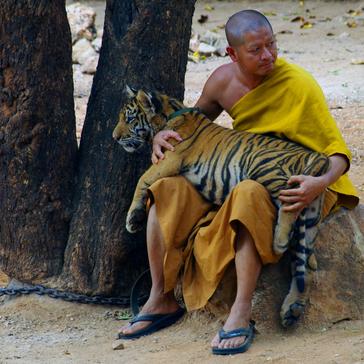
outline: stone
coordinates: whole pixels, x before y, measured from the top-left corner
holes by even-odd
[[[89,41],[85,39],[79,39],[81,40],[77,41],[73,47],[72,52],[72,59],[73,63],[75,63],[84,64],[87,60],[88,59],[93,57],[97,57],[97,53],[94,49]]]
[[[91,43],[96,52],[98,52],[99,53],[101,49],[102,41],[102,37],[98,37],[91,42]]]
[[[119,340],[118,340],[114,342],[113,341],[112,348],[114,350],[123,350],[125,348],[123,342]]]
[[[215,32],[207,31],[200,39],[201,42],[208,44],[216,48],[215,53],[216,54],[220,56],[225,56],[226,54],[226,48],[228,45],[227,41],[225,37]]]
[[[210,45],[201,42],[198,47],[198,51],[201,55],[210,56],[216,52],[216,48]]]
[[[90,75],[82,73],[81,66],[78,64],[74,64],[73,67],[74,89],[74,96],[77,98],[88,98],[92,85],[93,77]]]
[[[95,10],[91,7],[78,3],[76,3],[66,6],[67,16],[70,25],[72,40],[72,44],[76,43],[79,39],[84,38],[90,41],[96,37],[96,33],[95,22],[96,14]]]
[[[98,62],[98,56],[91,56],[81,65],[81,69],[82,73],[94,75],[96,72],[96,70]]]
[[[358,16],[345,15],[340,18],[341,22],[345,23],[350,22],[354,22],[358,25],[356,26],[363,26],[364,24],[364,16],[362,16],[358,15]]]
[[[199,51],[198,50],[200,43],[198,34],[197,33],[191,37],[189,43],[189,49],[193,52]]]
[[[318,263],[318,268],[314,275],[313,282],[303,317],[298,321],[297,329],[303,329],[307,328],[314,329],[327,327],[344,320],[359,320],[364,319],[364,205],[360,205],[351,211],[342,209],[329,217],[321,225],[319,233],[315,243],[315,253]],[[257,323],[260,329],[271,331],[281,330],[279,313],[283,301],[289,289],[290,278],[288,257],[284,255],[278,264],[265,266],[260,277],[253,301],[253,318]],[[236,288],[234,267],[230,266],[211,300],[208,309],[217,316],[226,315],[235,297]]]

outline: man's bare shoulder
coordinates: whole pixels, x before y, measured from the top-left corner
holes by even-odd
[[[228,79],[229,81],[229,77],[233,76],[235,72],[235,67],[234,63],[230,62],[231,63],[224,64],[215,69],[208,80],[213,81],[220,84],[221,83],[225,83]]]

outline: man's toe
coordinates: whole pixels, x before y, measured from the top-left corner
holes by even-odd
[[[211,347],[218,347],[220,342],[219,336],[218,334],[216,335],[215,336],[211,342]]]

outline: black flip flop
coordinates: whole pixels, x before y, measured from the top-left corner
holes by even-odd
[[[139,338],[143,336],[149,335],[155,332],[172,325],[178,321],[185,313],[185,309],[180,307],[177,311],[167,314],[139,314],[133,318],[130,322],[131,325],[137,322],[146,321],[151,323],[146,327],[130,334],[125,334],[119,333],[118,336],[119,339],[135,339]]]
[[[237,337],[245,337],[245,341],[239,346],[230,348],[224,348],[212,347],[212,353],[216,355],[232,355],[240,353],[243,353],[248,350],[252,343],[255,335],[255,321],[250,321],[249,327],[245,328],[241,328],[229,331],[226,331],[222,329],[219,331],[219,335],[220,341],[224,339],[229,339]]]

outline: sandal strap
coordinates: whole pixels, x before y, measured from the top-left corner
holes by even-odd
[[[133,324],[137,322],[146,321],[154,322],[164,318],[169,318],[182,316],[185,311],[182,307],[181,307],[174,312],[169,314],[139,314],[137,315],[128,322],[131,324]]]
[[[220,340],[233,338],[245,336],[247,337],[251,335],[252,335],[254,328],[254,323],[251,321],[248,328],[239,328],[234,330],[226,331],[223,329],[222,328],[219,332],[219,336]]]
[[[158,314],[145,314],[143,315],[138,315],[133,318],[128,322],[131,324],[133,324],[137,322],[145,321],[149,321],[153,322],[166,315]]]

